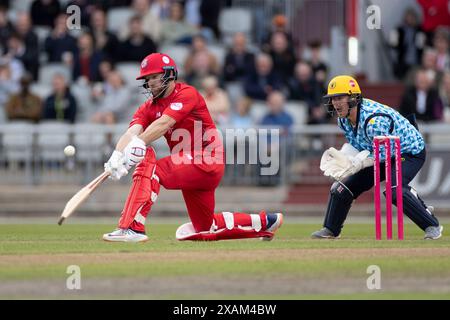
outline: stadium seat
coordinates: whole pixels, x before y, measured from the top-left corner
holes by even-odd
[[[28,122],[18,121],[13,121],[8,123],[2,124],[2,131],[4,132],[3,139],[3,145],[5,153],[6,159],[9,161],[31,161],[33,154],[33,134],[34,126]]]
[[[140,82],[136,80],[136,78],[139,73],[140,67],[139,63],[135,62],[124,62],[116,64],[116,69],[120,74],[128,87],[136,87]]]
[[[308,108],[306,104],[302,102],[298,101],[288,101],[285,106],[286,112],[290,114],[293,117],[294,121],[294,125],[303,125],[307,123],[308,115]]]
[[[122,123],[120,124],[116,124],[113,129],[112,143],[114,145],[118,142],[119,138],[125,133],[128,127],[128,124],[126,123]]]
[[[47,97],[51,95],[52,91],[52,86],[47,84],[37,83],[33,83],[30,87],[31,92],[37,95],[44,101]]]
[[[77,103],[77,113],[76,122],[84,122],[89,121],[90,117],[94,114],[96,107],[94,103],[91,98],[91,88],[87,85],[80,84],[76,83],[78,84],[73,84],[70,88],[71,92],[75,98]]]
[[[43,121],[38,125],[37,130],[38,135],[37,138],[37,150],[39,150],[39,156],[41,160],[46,161],[61,161],[65,159],[65,156],[63,151],[66,146],[69,145],[69,142],[70,125],[66,123],[54,121]]]
[[[221,11],[219,18],[219,28],[223,36],[223,41],[227,44],[231,43],[231,39],[234,33],[239,32],[245,33],[249,39],[252,28],[252,15],[250,10],[243,8],[226,8]]]
[[[45,65],[41,66],[39,73],[39,82],[42,84],[52,85],[52,79],[54,75],[58,73],[63,74],[68,83],[72,82],[71,81],[71,71],[68,66],[67,66],[62,63],[50,63]]]
[[[22,11],[29,12],[31,9],[31,4],[35,1],[33,0],[21,0],[19,1],[12,1],[10,10],[13,10],[18,12]]]
[[[244,92],[242,83],[238,81],[234,82],[229,82],[225,85],[225,89],[228,94],[230,98],[231,104],[234,107],[239,100],[239,99],[244,96]]]
[[[90,124],[86,123],[84,124],[75,124],[73,128],[74,135],[73,138],[74,145],[76,148],[76,159],[80,161],[88,162],[89,161],[96,162],[100,162],[104,160],[104,153],[102,152],[107,144],[107,138],[106,134],[107,130],[107,126],[98,124]]]
[[[49,36],[51,32],[51,28],[46,26],[33,26],[33,30],[36,34],[38,38],[39,43],[42,49],[45,42],[45,39]]]
[[[127,26],[128,24],[129,19],[133,16],[133,10],[127,7],[121,7],[117,8],[113,8],[109,10],[108,11],[107,16],[108,26],[107,26],[109,31],[116,33],[120,31],[120,30],[124,25]]]
[[[268,108],[265,102],[263,101],[254,101],[250,109],[250,115],[253,120],[254,123],[256,124],[260,124],[261,121],[264,116],[268,111]]]
[[[211,44],[209,45],[208,46],[208,50],[216,57],[220,67],[220,70],[222,70],[223,65],[224,65],[226,53],[226,48],[223,46],[221,45]]]
[[[176,62],[178,69],[178,73],[180,77],[184,77],[184,63],[186,59],[189,54],[189,49],[187,46],[179,45],[166,45],[166,46],[161,47],[160,52],[168,55]]]

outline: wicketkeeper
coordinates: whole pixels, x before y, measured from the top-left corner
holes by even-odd
[[[111,173],[110,178],[117,180],[126,175],[131,168],[136,165],[131,189],[127,199],[118,225],[118,229],[103,236],[105,241],[139,242],[148,240],[145,230],[146,218],[157,198],[161,185],[168,189],[181,189],[191,222],[180,226],[175,234],[178,240],[215,240],[245,238],[257,238],[272,239],[276,230],[281,226],[283,217],[281,213],[266,214],[263,210],[258,214],[250,214],[235,212],[214,213],[215,201],[215,190],[221,181],[224,171],[224,155],[222,142],[203,98],[194,87],[181,83],[177,83],[177,68],[175,62],[167,54],[153,53],[143,59],[137,80],[144,80],[143,87],[150,97],[134,114],[128,129],[119,140],[111,157],[105,165],[105,170]],[[165,137],[170,148],[171,155],[158,160],[150,144],[162,136]]]
[[[443,228],[437,219],[432,213],[432,207],[427,207],[415,191],[409,184],[419,171],[425,162],[426,154],[424,139],[418,130],[414,119],[410,121],[391,108],[375,101],[362,97],[360,88],[356,80],[349,76],[341,75],[334,78],[329,82],[327,94],[324,98],[327,111],[338,116],[338,126],[343,130],[348,143],[344,144],[340,150],[330,148],[324,152],[321,161],[320,167],[326,176],[330,176],[336,180],[331,187],[326,215],[322,229],[313,233],[312,238],[339,238],[344,222],[354,200],[358,198],[362,193],[371,189],[374,185],[373,158],[373,140],[375,136],[386,136],[391,135],[400,137],[402,161],[402,185],[398,186],[394,169],[392,171],[393,190],[392,203],[396,205],[396,188],[401,186],[403,197],[404,213],[420,228],[425,231],[425,239],[437,239],[441,237]],[[385,153],[384,146],[380,146],[380,178],[383,182],[385,178],[384,161],[391,161],[395,169],[395,157],[385,160]]]

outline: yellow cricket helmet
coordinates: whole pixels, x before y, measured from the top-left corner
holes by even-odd
[[[357,107],[361,103],[362,99],[361,90],[357,81],[353,77],[346,75],[339,75],[330,80],[328,85],[327,94],[323,98],[325,107],[328,113],[334,116],[336,113],[331,100],[332,97],[346,95],[350,96],[349,103],[349,110],[347,116],[350,114],[350,109]]]
[[[358,83],[353,77],[346,75],[339,75],[330,80],[327,91],[327,95],[324,96],[324,98],[330,98],[335,96],[346,95],[361,95],[361,90]]]

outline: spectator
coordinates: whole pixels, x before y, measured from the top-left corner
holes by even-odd
[[[92,122],[98,123],[109,124],[121,123],[122,122],[127,121],[128,109],[130,106],[131,94],[129,90],[125,85],[121,75],[115,71],[111,71],[108,76],[108,80],[109,90],[105,93],[103,101],[100,106],[99,110],[93,115]]]
[[[236,112],[231,118],[231,123],[234,127],[239,128],[246,129],[254,127],[255,124],[252,117],[251,118],[250,112],[252,104],[252,100],[250,98],[246,97],[241,97],[238,101],[236,105]]]
[[[186,81],[190,84],[198,88],[201,88],[201,83],[204,77],[210,75],[219,75],[219,64],[217,60],[216,56],[209,51],[204,37],[200,35],[195,35],[193,39],[191,47],[191,51],[186,60],[184,64],[185,71],[186,77]]]
[[[169,18],[170,16],[171,5],[171,1],[169,0],[153,0],[153,1],[150,7],[150,10],[154,16],[159,18],[159,20],[165,20]]]
[[[161,42],[164,44],[186,44],[191,43],[193,36],[199,32],[196,27],[191,25],[184,20],[184,12],[182,4],[178,2],[174,2],[170,7],[170,15],[169,19],[163,21],[161,27]]]
[[[185,0],[184,3],[185,21],[191,25],[196,26],[194,27],[200,28],[201,26],[200,8],[201,2],[203,0]]]
[[[119,58],[118,52],[119,46],[119,42],[117,36],[113,33],[107,30],[107,18],[105,12],[101,9],[96,9],[91,13],[90,26],[90,31],[92,35],[94,42],[95,46],[95,50],[100,51],[104,57],[112,61],[117,61]]]
[[[444,114],[444,118],[447,123],[450,123],[450,71],[446,71],[443,76],[442,81],[439,92],[442,103],[443,101]]]
[[[22,78],[25,72],[22,62],[14,57],[14,56],[10,54],[7,54],[0,58],[0,64],[3,64],[8,71],[10,75],[10,77],[8,77],[13,84],[18,88],[19,88],[20,79]]]
[[[31,18],[34,26],[44,26],[53,27],[57,17],[60,14],[61,10],[60,4],[58,0],[36,0],[32,3],[30,13],[31,11]]]
[[[221,1],[211,0],[201,0],[199,11],[201,16],[201,27],[209,29],[214,33],[216,39],[220,39],[220,32],[218,24],[219,18],[220,13],[222,5]]]
[[[273,63],[271,58],[268,54],[261,53],[256,57],[255,64],[255,70],[249,73],[244,82],[244,89],[247,96],[254,99],[261,100],[265,100],[270,93],[275,90],[280,90],[283,88],[282,83],[277,73],[273,69]]]
[[[50,35],[46,38],[45,43],[45,50],[48,55],[48,62],[65,62],[68,66],[72,66],[73,62],[73,58],[76,53],[77,49],[77,44],[76,39],[67,32],[67,28],[66,24],[67,14],[61,14],[57,16],[55,22],[55,26]]]
[[[282,92],[278,91],[273,91],[268,95],[267,100],[267,105],[269,110],[267,114],[263,117],[261,121],[261,125],[270,126],[277,126],[283,129],[280,134],[283,136],[288,134],[290,128],[294,123],[293,119],[285,110],[285,98]]]
[[[416,72],[420,69],[425,69],[434,86],[440,81],[441,75],[437,70],[436,66],[437,60],[437,51],[431,48],[426,48],[423,53],[422,58],[422,65],[411,68],[406,78],[406,84],[409,86],[413,86],[414,84]]]
[[[432,121],[438,121],[442,119],[443,108],[442,103],[437,90],[432,87],[432,81],[429,77],[425,69],[419,69],[416,74],[415,79],[415,86],[407,89],[402,99],[399,110],[402,115],[407,116],[415,112],[417,119],[425,122]]]
[[[121,61],[140,61],[146,56],[157,51],[156,45],[153,40],[146,36],[143,31],[142,26],[142,18],[138,16],[133,16],[129,21],[129,26],[130,32],[129,36],[120,46],[120,53]]]
[[[308,107],[308,117],[307,124],[311,125],[322,124],[326,124],[330,122],[331,116],[324,108],[323,105],[317,104],[319,105],[312,105]]]
[[[100,62],[99,69],[100,77],[100,81],[107,81],[108,76],[110,72],[112,72],[114,68],[113,64],[110,60],[106,59]]]
[[[395,76],[399,79],[403,79],[412,66],[418,65],[420,63],[424,47],[425,47],[426,37],[419,24],[419,19],[415,10],[409,7],[404,13],[402,25],[391,31],[389,38],[390,45],[395,51],[396,58],[393,67]]]
[[[272,58],[274,68],[279,74],[282,78],[287,80],[292,77],[294,68],[296,63],[296,59],[294,51],[290,47],[285,33],[281,32],[273,32],[270,41],[270,48],[268,52]]]
[[[294,51],[293,37],[289,30],[287,17],[281,14],[275,14],[272,19],[270,30],[267,31],[262,43],[261,49],[265,52],[269,52],[271,45],[271,41],[273,33],[280,32],[284,33],[286,37],[288,43],[288,47],[290,51]]]
[[[450,67],[449,38],[449,34],[447,30],[443,29],[437,29],[433,41],[434,47],[437,53],[436,68],[438,72],[450,71]]]
[[[250,72],[249,67],[253,69],[254,63],[254,54],[247,50],[247,39],[244,33],[236,33],[233,38],[233,43],[226,56],[224,66],[223,73],[225,81],[242,81],[246,75]]]
[[[100,81],[95,83],[91,87],[91,101],[96,105],[100,105],[108,93],[114,91],[108,81],[109,75],[114,71],[112,63],[108,60],[104,60],[99,64]]]
[[[423,17],[423,21],[422,28],[427,34],[429,40],[428,43],[430,45],[433,34],[437,27],[442,26],[450,26],[450,13],[448,7],[448,0],[417,0],[419,4],[422,8]]]
[[[320,86],[315,79],[310,65],[304,62],[300,62],[296,64],[294,77],[289,80],[290,99],[304,101],[309,107],[319,105],[321,100],[322,94]]]
[[[322,44],[320,40],[310,42],[308,46],[310,51],[310,58],[308,62],[312,69],[313,76],[320,87],[322,92],[325,93],[326,89],[326,84],[327,74],[328,68],[322,57]]]
[[[39,45],[38,38],[36,34],[32,29],[31,18],[29,14],[24,12],[18,12],[17,17],[15,24],[16,31],[19,37],[23,40],[24,46],[24,50],[21,61],[22,61],[27,71],[31,73],[33,80],[37,80],[38,76],[39,63],[39,59],[36,58],[39,57]]]
[[[27,69],[27,71],[32,72],[37,76],[38,61],[36,61],[37,51],[28,51],[22,39],[18,34],[15,33],[11,35],[8,41],[7,56],[15,59],[21,62],[21,65]]]
[[[5,105],[12,95],[17,93],[20,89],[18,76],[21,75],[20,71],[20,67],[14,67],[13,64],[20,64],[20,62],[11,60],[4,57],[0,59],[0,123],[4,122],[5,118]]]
[[[217,77],[210,76],[203,79],[202,84],[202,90],[201,92],[205,100],[208,109],[214,122],[219,125],[223,125],[228,123],[229,119],[230,107],[230,102],[227,93],[222,89],[219,86]]]
[[[272,132],[268,135],[268,153],[271,155],[282,152],[282,149],[285,148],[287,157],[287,159],[291,158],[288,154],[291,149],[291,144],[292,138],[290,130],[294,122],[293,118],[285,111],[285,98],[282,92],[274,91],[267,96],[267,104],[269,111],[263,118],[260,125],[267,126],[274,126],[279,128],[279,143],[273,140]],[[279,184],[281,179],[280,170],[275,175],[263,176],[259,177],[259,185],[275,185]]]
[[[89,33],[85,33],[80,35],[78,39],[78,51],[74,58],[73,70],[72,72],[73,80],[77,80],[81,77],[89,82],[95,82],[100,80],[99,66],[103,58],[102,54],[99,52],[94,50],[93,40],[91,35]]]
[[[0,55],[4,54],[6,52],[7,42],[14,30],[13,26],[9,20],[8,19],[7,12],[6,8],[2,7],[0,7]]]
[[[64,121],[74,123],[76,118],[77,110],[77,104],[75,99],[68,88],[67,81],[63,74],[55,74],[53,77],[53,91],[51,95],[47,97],[44,103],[42,118],[44,120],[53,120]]]
[[[30,92],[29,87],[32,81],[31,75],[26,74],[20,79],[21,88],[19,93],[12,95],[6,105],[6,113],[9,120],[25,120],[33,122],[38,122],[40,118],[42,111],[42,103],[40,98],[36,95]]]
[[[132,5],[132,9],[135,15],[140,17],[142,22],[142,28],[145,35],[153,40],[153,41],[158,42],[160,38],[161,26],[161,22],[158,16],[154,15],[154,14],[150,9],[150,0],[133,0]],[[125,26],[121,29],[120,38],[124,39],[128,37],[130,32],[129,27]]]

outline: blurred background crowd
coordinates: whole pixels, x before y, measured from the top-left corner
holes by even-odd
[[[139,62],[151,52],[163,52],[172,56],[177,63],[181,80],[198,88],[205,98],[213,118],[219,125],[246,128],[260,124],[284,126],[328,123],[333,122],[320,103],[330,76],[330,65],[334,63],[323,40],[319,38],[302,41],[292,35],[293,21],[273,2],[272,16],[266,21],[259,21],[250,9],[236,8],[232,0],[25,0],[20,1],[0,0],[0,124],[15,120],[23,120],[37,123],[47,120],[65,121],[71,123],[95,123],[110,124],[128,122],[134,111],[144,100],[135,77],[139,70]],[[415,112],[419,120],[426,122],[450,122],[450,27],[449,0],[417,1],[418,6],[404,10],[402,24],[388,32],[385,42],[390,48],[392,75],[404,86],[399,105],[393,106],[405,114]],[[80,28],[69,28],[71,21],[70,5],[77,5],[80,9]]]

